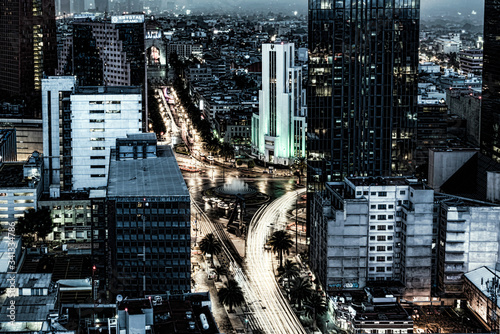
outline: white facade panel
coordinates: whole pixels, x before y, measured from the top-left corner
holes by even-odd
[[[92,95],[76,94],[71,96],[72,120],[72,143],[73,189],[96,188],[106,186],[109,164],[110,148],[115,146],[116,138],[120,138],[128,134],[141,133],[142,117],[142,94],[98,94]]]

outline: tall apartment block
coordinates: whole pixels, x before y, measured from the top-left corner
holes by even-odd
[[[307,98],[307,118],[308,183],[314,187],[321,187],[324,182],[341,180],[346,176],[382,176],[411,174],[414,168],[412,160],[412,137],[415,131],[417,107],[417,74],[419,39],[419,1],[406,2],[400,1],[376,0],[358,1],[342,0],[331,2],[309,0],[309,68]]]
[[[31,96],[35,93],[41,91],[41,80],[44,74],[53,75],[57,67],[57,53],[56,30],[54,0],[1,0],[0,5],[0,44],[0,91],[1,96]]]
[[[44,120],[44,157],[46,164],[46,191],[50,191],[52,197],[59,197],[58,190],[73,191],[106,186],[109,166],[110,148],[115,146],[116,139],[122,137],[126,134],[136,134],[142,132],[142,96],[140,87],[118,87],[114,86],[82,87],[76,86],[76,77],[50,77],[44,80],[42,99]]]
[[[482,153],[500,163],[500,65],[498,61],[498,54],[500,54],[500,27],[499,23],[500,11],[500,0],[485,0],[484,35],[483,58],[483,90],[481,110],[480,145]]]
[[[297,157],[305,157],[305,135],[306,127],[305,118],[304,93],[302,89],[302,71],[300,66],[294,66],[295,48],[293,43],[276,42],[262,45],[262,88],[259,92],[259,113],[252,116],[252,151],[259,159],[269,163],[285,165],[291,165]]]
[[[437,292],[442,296],[460,298],[464,291],[464,274],[484,266],[498,270],[500,266],[500,231],[498,227],[498,221],[500,221],[500,206],[490,203],[467,199],[462,197],[458,197],[440,194],[435,196],[435,203],[439,203],[436,209],[439,225],[438,229],[439,233],[436,244],[437,248],[436,282]]]
[[[370,281],[390,281],[385,283],[394,286],[395,282],[405,287],[404,293],[406,300],[429,300],[431,289],[431,268],[433,229],[433,190],[425,189],[423,185],[403,178],[346,178],[344,182],[327,182],[324,190],[315,193],[311,207],[313,219],[311,228],[310,259],[321,283],[325,286],[328,291],[356,289],[364,288]]]

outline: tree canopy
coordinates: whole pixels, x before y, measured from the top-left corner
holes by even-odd
[[[233,279],[229,279],[223,288],[219,289],[218,295],[220,303],[229,307],[229,312],[232,313],[233,311],[233,307],[238,306],[243,304],[245,300],[244,297],[243,292],[241,288],[237,282]]]
[[[50,210],[47,208],[43,208],[39,210],[31,209],[25,211],[24,216],[19,218],[16,227],[16,233],[26,238],[30,238],[30,237],[45,240],[46,236],[51,233],[53,229],[53,225],[52,218],[50,214]]]

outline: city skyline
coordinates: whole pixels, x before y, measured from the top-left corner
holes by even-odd
[[[0,27],[8,32],[9,47],[0,48],[0,60],[15,60],[11,46],[21,40],[29,51],[24,62],[38,70],[33,74],[22,74],[23,66],[9,66],[13,89],[19,76],[41,94],[0,101],[0,212],[0,301],[0,334],[27,328],[38,334],[63,333],[214,334],[238,332],[275,334],[442,333],[499,332],[500,230],[500,166],[495,160],[499,145],[497,42],[500,0],[489,0],[483,36],[481,1],[371,0],[248,1],[56,0],[57,11],[81,13],[48,18],[55,30],[40,30],[40,4],[53,9],[53,0],[34,0],[25,21],[34,30],[17,31],[7,15],[0,14]],[[42,48],[50,45],[60,56],[56,74],[41,72]],[[40,108],[42,116],[24,117],[31,105]],[[0,0],[6,13],[21,0]]]

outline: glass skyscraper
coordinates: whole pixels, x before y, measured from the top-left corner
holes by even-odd
[[[483,57],[484,61],[483,70],[483,87],[481,113],[480,143],[482,153],[500,163],[500,63],[497,56],[500,55],[500,27],[499,23],[500,11],[500,0],[485,0],[484,37],[484,53]]]
[[[414,170],[413,151],[417,112],[417,78],[419,35],[419,16],[420,0],[309,0],[309,81],[307,93],[308,119],[308,182],[312,187],[320,186],[323,182],[339,180],[348,175],[364,176],[379,176],[412,174]]]

